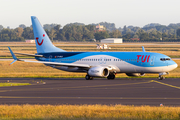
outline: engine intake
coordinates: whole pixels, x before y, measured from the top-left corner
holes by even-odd
[[[98,66],[99,67],[94,67],[89,69],[88,71],[88,75],[94,77],[107,77],[109,74],[109,70],[108,69],[104,67]]]
[[[136,76],[134,77],[144,76],[146,74],[144,73],[126,73],[127,76]]]

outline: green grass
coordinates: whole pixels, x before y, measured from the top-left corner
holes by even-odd
[[[15,86],[19,86],[32,85],[29,83],[0,83],[0,87]]]
[[[25,119],[42,120],[40,119],[49,120],[122,120],[147,120],[157,119],[160,120],[171,120],[169,119],[175,120],[179,120],[180,118],[180,107],[160,107],[140,106],[134,106],[114,105],[0,105],[0,119],[13,120],[11,119],[20,120]]]

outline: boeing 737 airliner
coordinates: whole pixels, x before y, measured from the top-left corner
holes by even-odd
[[[9,46],[8,47],[14,59],[14,60],[11,64],[17,61],[31,62],[38,63],[42,63],[48,66],[61,70],[73,72],[84,72],[88,74],[85,77],[86,80],[92,80],[94,76],[95,77],[107,77],[107,79],[115,79],[115,75],[118,73],[126,73],[126,75],[131,76],[144,76],[146,72],[147,73],[157,73],[159,74],[159,78],[160,80],[164,79],[164,75],[168,74],[168,72],[176,68],[177,68],[177,64],[169,57],[165,55],[158,53],[146,52],[143,46],[142,48],[142,52],[68,52],[59,48],[55,47],[51,42],[48,36],[41,25],[37,17],[33,16],[31,18],[33,27],[34,37],[36,42],[37,54],[35,54],[13,53]],[[33,56],[39,61],[34,61],[22,60],[18,59],[14,54],[19,54]]]

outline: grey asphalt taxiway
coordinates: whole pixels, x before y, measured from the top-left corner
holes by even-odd
[[[18,86],[4,87],[0,87],[0,104],[50,104],[54,105],[65,104],[73,104],[71,105],[78,104],[101,104],[112,105],[116,104],[129,105],[147,105],[158,106],[162,103],[163,105],[170,106],[180,106],[180,78],[168,78],[160,81],[155,78],[117,78],[114,80],[108,80],[104,78],[96,78],[93,80],[86,80],[83,78],[0,78],[0,82],[5,82],[9,81],[10,82],[31,83],[33,85],[27,86]]]

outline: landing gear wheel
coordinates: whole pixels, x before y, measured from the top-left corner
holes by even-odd
[[[109,76],[108,74],[107,79],[111,79],[110,74]]]
[[[90,80],[90,76],[88,75],[86,75],[85,78],[86,80]]]
[[[115,75],[113,74],[111,77],[111,79],[115,79]]]
[[[158,79],[161,80],[165,79],[165,77],[161,76],[159,76]]]
[[[115,79],[115,75],[113,74],[109,74],[107,78],[108,79]]]

